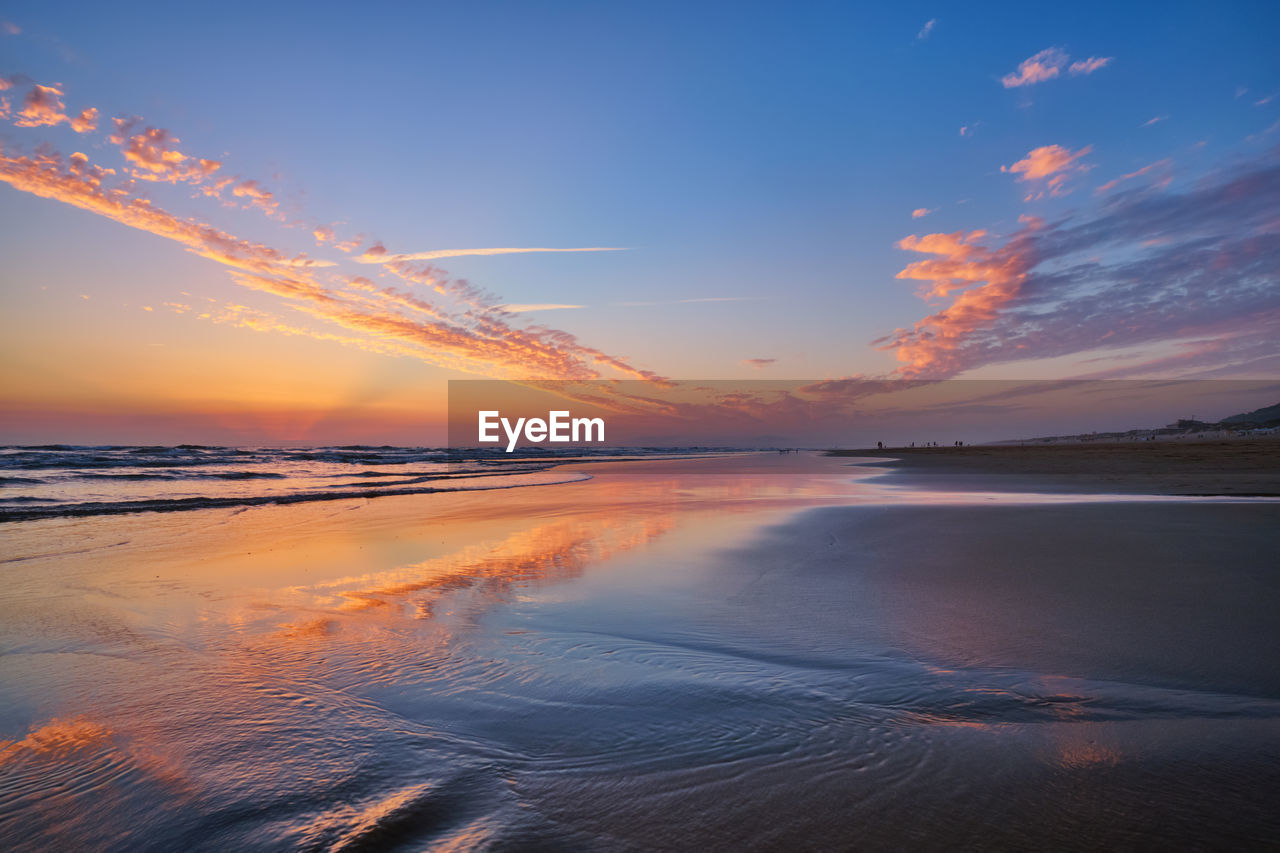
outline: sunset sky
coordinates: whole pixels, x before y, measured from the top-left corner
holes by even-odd
[[[226,4],[189,10],[169,4],[88,5],[0,2],[1,442],[428,443],[439,441],[448,378],[487,378],[1280,378],[1280,4],[1078,4],[1051,16],[1018,5],[888,4]]]

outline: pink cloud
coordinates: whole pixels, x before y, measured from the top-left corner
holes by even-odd
[[[34,84],[24,98],[23,107],[17,114],[16,126],[25,127],[53,126],[70,120],[64,111],[65,106],[61,99],[63,91],[57,87]]]
[[[92,132],[97,129],[99,111],[95,108],[87,108],[81,112],[78,116],[70,120],[71,127],[75,132],[80,133]]]
[[[1071,62],[1068,54],[1060,48],[1050,47],[1032,56],[1020,63],[1017,69],[1001,78],[1002,85],[1006,88],[1013,88],[1031,85],[1051,80],[1060,76],[1065,69],[1071,76],[1077,76],[1090,74],[1108,65],[1114,59],[1110,57],[1090,57],[1079,61]]]
[[[924,217],[935,211],[933,209],[925,208],[918,208],[913,210],[911,215],[913,219],[918,219]]]
[[[1088,57],[1090,58],[1070,63],[1069,72],[1072,76],[1087,75],[1092,73],[1108,65],[1113,59],[1113,57]]]
[[[19,190],[71,205],[143,231],[172,240],[191,252],[229,267],[237,283],[273,296],[316,321],[340,330],[309,329],[255,317],[253,328],[285,334],[301,334],[486,375],[510,377],[597,378],[603,369],[632,378],[657,379],[654,373],[637,368],[620,358],[583,344],[567,332],[540,326],[516,326],[499,301],[463,280],[450,280],[441,270],[397,260],[384,263],[384,269],[412,283],[427,285],[444,299],[426,299],[390,288],[378,288],[366,279],[322,281],[320,271],[334,262],[288,254],[270,246],[244,240],[201,222],[167,212],[146,199],[133,196],[131,186],[105,187],[114,170],[91,165],[86,154],[78,152],[65,160],[49,148],[29,157],[0,146],[0,180]],[[198,163],[176,149],[177,140],[162,131],[133,135],[127,124],[116,132],[132,171],[147,168],[166,178]],[[242,181],[232,190],[233,196],[268,202],[274,200],[256,182]]]
[[[1096,211],[1077,212],[1051,225],[1031,217],[1004,243],[993,243],[982,230],[906,237],[899,248],[934,256],[908,264],[897,277],[926,282],[922,298],[950,300],[944,308],[873,343],[904,362],[896,374],[909,379],[943,379],[985,365],[1165,342],[1191,341],[1178,356],[1124,366],[1107,375],[1198,370],[1203,373],[1277,362],[1280,352],[1280,231],[1276,230],[1275,210],[1280,209],[1280,151],[1272,150],[1253,163],[1203,178],[1186,192],[1169,192],[1167,182],[1146,192],[1114,194]],[[1138,171],[1154,171],[1163,161]]]
[[[257,180],[244,180],[232,186],[232,195],[239,198],[244,198],[248,200],[248,205],[258,208],[271,215],[277,214],[279,204],[273,193],[261,186]]]
[[[114,118],[115,131],[108,137],[112,143],[119,146],[126,161],[133,165],[129,173],[134,178],[148,181],[178,183],[182,182],[201,183],[221,167],[221,163],[213,160],[196,158],[182,153],[176,147],[181,141],[162,128],[148,127],[137,134],[132,132],[141,119],[135,118]]]
[[[1069,60],[1069,56],[1059,48],[1052,47],[1041,51],[1020,63],[1016,71],[1008,74],[1000,79],[1005,89],[1031,85],[1058,77],[1062,69]]]
[[[1046,191],[1053,196],[1065,195],[1069,191],[1064,185],[1071,175],[1085,172],[1093,167],[1077,161],[1092,151],[1091,145],[1074,152],[1059,145],[1050,145],[1033,149],[1022,159],[1008,166],[1001,166],[1001,172],[1015,174],[1019,182],[1043,183],[1046,189],[1026,195],[1028,201],[1043,197]]]

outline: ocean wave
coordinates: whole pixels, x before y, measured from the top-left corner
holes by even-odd
[[[75,479],[112,481],[116,480],[129,481],[141,481],[158,480],[169,481],[195,479],[243,480],[266,479],[286,479],[286,474],[268,471],[254,472],[248,471],[215,472],[193,471],[194,472],[150,473],[125,473],[71,472],[70,476]],[[37,483],[43,481],[31,480]]]
[[[545,479],[534,482],[508,483],[487,482],[471,486],[460,485],[413,488],[366,488],[346,491],[293,493],[289,494],[216,497],[204,496],[181,498],[163,498],[115,501],[92,501],[41,507],[0,507],[0,523],[67,517],[77,517],[154,512],[169,512],[219,508],[264,506],[348,499],[368,499],[380,497],[428,494],[442,492],[507,489],[568,483],[590,479],[590,475],[566,473],[557,478]]]

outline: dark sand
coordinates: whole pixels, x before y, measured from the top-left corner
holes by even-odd
[[[1076,443],[903,448],[831,451],[834,456],[883,458],[889,460],[878,464],[906,476],[900,481],[935,488],[990,489],[994,490],[1205,496],[1280,496],[1280,438],[1262,438],[1208,441],[1182,440],[1116,443]]]
[[[1044,495],[1044,477],[996,474],[1031,495],[972,493],[974,474],[948,475],[959,490],[908,488],[848,459],[774,454],[751,458],[588,466],[595,479],[544,488],[10,524],[0,625],[0,842],[4,850],[707,850],[1228,850],[1280,848],[1280,658],[1280,501]]]

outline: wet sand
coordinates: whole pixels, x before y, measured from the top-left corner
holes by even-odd
[[[921,489],[846,458],[780,456],[583,466],[593,480],[548,487],[274,507],[27,522],[7,529],[0,625],[0,840],[7,849],[539,849],[576,850],[1237,848],[1280,843],[1270,792],[1280,786],[1280,593],[1280,503]]]
[[[927,487],[971,490],[975,488],[1021,491],[1063,491],[1124,494],[1280,496],[1280,437],[1203,441],[1193,439],[1116,443],[1074,443],[904,448],[832,451],[833,456],[884,459],[881,464],[903,475],[896,482],[918,483]]]

